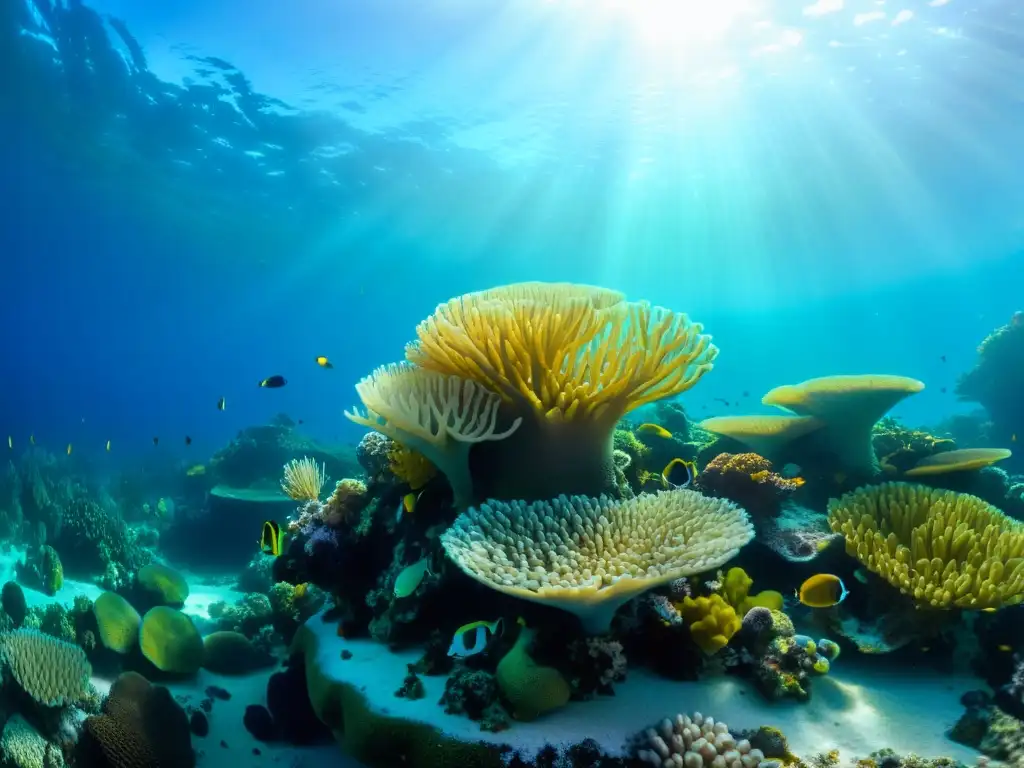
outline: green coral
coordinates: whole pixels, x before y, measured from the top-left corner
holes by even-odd
[[[189,594],[189,586],[184,577],[176,570],[166,565],[154,562],[146,565],[138,571],[137,579],[139,585],[151,598],[156,600],[162,605],[174,608],[179,608],[183,606]]]
[[[120,654],[128,653],[137,643],[141,618],[138,612],[121,596],[111,592],[104,592],[96,600],[92,607],[96,620],[101,641],[105,647]]]
[[[203,667],[215,673],[227,675],[242,675],[273,664],[274,660],[272,656],[259,649],[245,636],[237,632],[229,631],[217,631],[207,636],[203,641],[204,650]]]
[[[642,457],[650,452],[650,448],[638,439],[633,431],[619,428],[615,430],[613,434],[613,449],[622,451],[635,459]]]
[[[571,693],[570,685],[556,668],[538,665],[529,654],[529,647],[536,632],[524,626],[521,630],[515,644],[497,665],[496,676],[499,689],[510,704],[514,715],[517,719],[525,721],[533,720],[547,712],[565,705],[569,700]]]
[[[15,681],[35,701],[45,706],[62,706],[77,702],[87,695],[92,670],[84,652],[80,647],[34,630],[18,629],[0,636],[0,654]]]
[[[20,715],[16,713],[3,725],[3,733],[0,737],[0,753],[3,759],[3,765],[13,768],[57,768],[64,765],[60,749],[46,741],[38,731]]]
[[[181,675],[195,674],[203,663],[204,653],[203,641],[198,631],[188,616],[170,607],[158,606],[148,611],[143,618],[139,632],[139,643],[144,657],[161,671]]]

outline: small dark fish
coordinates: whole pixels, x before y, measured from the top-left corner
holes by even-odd
[[[301,425],[302,424],[304,424],[304,420],[300,418],[301,419],[298,419],[297,423]]]
[[[283,376],[279,375],[274,375],[259,382],[259,386],[265,388],[279,388],[285,386],[287,382]]]
[[[941,355],[940,357],[940,361],[944,363],[947,361],[946,355]]]
[[[713,398],[713,400],[723,403],[727,408],[730,404],[731,403],[729,401],[723,398]]]
[[[226,405],[226,398],[222,396],[219,399],[217,403],[217,409],[224,412]]]
[[[188,446],[192,444],[192,438],[189,436],[185,436],[185,442],[186,446]]]
[[[749,391],[744,391],[742,394],[743,397],[746,398],[750,396],[750,395]]]
[[[155,436],[152,439],[154,446],[158,446],[159,442],[159,437]]]
[[[940,392],[944,394],[947,392],[947,388],[946,387],[942,387],[941,389],[940,387]]]

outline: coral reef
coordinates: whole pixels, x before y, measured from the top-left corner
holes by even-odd
[[[756,768],[764,763],[765,756],[760,750],[752,747],[750,741],[736,738],[730,733],[726,724],[695,712],[692,716],[680,714],[672,720],[666,718],[656,726],[645,730],[634,738],[633,754],[644,763],[665,768]]]
[[[143,617],[139,632],[139,645],[143,655],[158,671],[185,676],[194,674],[202,665],[204,650],[202,638],[189,617],[182,613],[166,606],[159,606],[149,610]]]
[[[755,670],[755,679],[761,692],[770,700],[790,697],[806,701],[811,695],[810,681],[814,675],[822,675],[829,672],[831,664],[839,655],[839,645],[826,639],[816,642],[804,635],[777,634],[771,641],[759,660]]]
[[[696,480],[696,488],[707,495],[729,499],[745,509],[755,522],[776,517],[779,513],[783,503],[804,481],[799,478],[786,478],[773,471],[771,462],[755,453],[734,454],[722,453],[711,460],[701,471]]]
[[[104,592],[97,598],[92,607],[96,620],[101,641],[105,647],[119,654],[126,654],[137,645],[141,617],[134,607],[121,596],[110,592]]]
[[[89,695],[89,680],[92,670],[83,650],[77,646],[54,638],[46,634],[29,629],[20,629],[0,635],[0,656],[19,687],[35,701],[47,707],[57,707],[80,702]]]
[[[628,600],[649,589],[685,576],[716,568],[731,559],[754,535],[745,512],[727,501],[710,499],[690,490],[681,489],[619,502],[605,498],[559,497],[551,502],[517,503],[492,502],[462,514],[440,539],[449,557],[469,576],[500,592],[562,608],[579,617],[588,633],[598,634],[606,632],[617,609]]]

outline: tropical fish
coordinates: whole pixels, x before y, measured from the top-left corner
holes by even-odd
[[[806,579],[795,594],[803,605],[813,608],[827,608],[837,605],[843,601],[849,594],[840,578],[831,574],[817,574]]]
[[[259,382],[259,386],[263,388],[279,388],[285,386],[287,382],[283,376],[279,375],[273,375]]]
[[[1013,647],[1009,645],[1005,644],[1001,644],[997,646],[997,650],[1004,652],[1013,652]]]
[[[205,475],[206,470],[205,465],[199,464],[191,467],[186,471],[186,475],[190,477],[199,476]]]
[[[111,449],[111,442],[109,439],[106,443],[105,448],[108,453]]]
[[[666,439],[672,438],[672,433],[659,425],[652,423],[644,423],[635,429],[635,434],[650,435]]]
[[[263,523],[261,535],[259,542],[261,552],[277,557],[281,554],[282,548],[282,535],[278,523],[274,521],[267,521]]]
[[[318,356],[315,360],[320,367],[329,369],[334,367],[333,365],[326,356]]]
[[[222,396],[218,399],[217,404],[217,409],[224,412],[226,405],[226,398]]]
[[[154,446],[158,446],[159,442],[159,437],[155,435],[152,439]]]
[[[72,453],[72,445],[70,442],[67,446],[66,451],[66,452],[69,457]]]
[[[411,492],[402,497],[402,506],[405,512],[410,514],[414,512],[416,504],[422,492],[419,494],[415,494]]]
[[[695,463],[676,458],[669,462],[663,470],[662,475],[663,484],[669,488],[685,488],[691,485],[698,473]]]
[[[485,650],[489,639],[489,635],[494,635],[500,632],[503,620],[500,618],[493,622],[476,621],[462,626],[455,631],[448,653],[449,656],[466,657],[475,655]]]
[[[426,575],[430,572],[429,567],[429,558],[423,558],[413,564],[406,567],[397,576],[394,587],[394,593],[395,597],[402,598],[407,597],[414,593]]]
[[[190,446],[192,442],[192,438],[186,434],[185,438],[185,442],[186,446]]]

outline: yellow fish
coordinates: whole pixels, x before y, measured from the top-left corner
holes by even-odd
[[[669,462],[663,470],[661,474],[663,485],[667,488],[685,488],[691,485],[698,473],[695,463],[676,458]]]
[[[106,442],[106,450],[108,453],[111,449],[111,441],[109,440],[107,441]]]
[[[502,619],[500,618],[493,622],[477,621],[464,625],[456,630],[448,652],[448,656],[466,657],[478,654],[485,650],[489,639],[489,635],[499,634],[502,624]]]
[[[993,613],[997,611],[997,608],[993,607],[987,607],[982,609],[980,609],[984,612]]]
[[[191,477],[200,476],[205,475],[206,470],[205,465],[200,464],[190,467],[186,472],[186,476]]]
[[[394,593],[395,597],[402,598],[407,597],[413,594],[428,573],[430,573],[428,558],[423,558],[417,562],[408,566],[401,571],[396,579],[394,586]]]
[[[333,365],[326,356],[319,356],[315,358],[317,365],[323,368],[329,369],[334,367]]]
[[[803,605],[813,608],[827,608],[837,605],[843,601],[849,594],[840,578],[830,574],[816,574],[805,581],[796,592],[796,596]]]
[[[70,442],[67,446],[66,452],[68,456],[70,456],[72,452],[72,445]]]
[[[650,435],[665,439],[669,439],[672,438],[672,433],[659,425],[652,423],[645,423],[637,427],[634,434],[645,435]]]
[[[1006,644],[1002,644],[996,647],[998,651],[1005,652],[1012,652],[1013,649],[1012,646]]]
[[[282,548],[282,536],[279,525],[274,521],[265,521],[262,527],[261,537],[259,541],[261,552],[277,557],[281,554]]]

